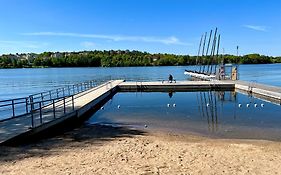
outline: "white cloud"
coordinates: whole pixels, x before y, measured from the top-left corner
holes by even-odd
[[[249,29],[252,29],[253,30],[266,32],[268,28],[266,26],[262,26],[250,25],[245,25],[243,26]]]
[[[35,41],[20,41],[10,40],[12,41],[6,40],[0,40],[0,46],[2,47],[9,48],[13,47],[18,48],[22,48],[37,49],[48,45],[48,43],[43,43]]]
[[[97,45],[93,42],[90,42],[86,41],[79,44],[82,44],[80,45],[86,48],[93,48]]]
[[[21,35],[36,36],[51,36],[70,37],[88,38],[101,39],[102,39],[114,41],[124,41],[141,42],[160,43],[170,45],[190,45],[192,44],[182,42],[177,38],[173,36],[169,37],[165,37],[161,38],[162,37],[146,36],[134,36],[114,35],[107,35],[89,34],[73,33],[53,32],[36,32],[32,33],[24,33]]]

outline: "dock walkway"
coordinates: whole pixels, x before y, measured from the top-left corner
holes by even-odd
[[[134,91],[153,91],[157,92],[184,91],[218,90],[223,90],[242,91],[249,94],[254,94],[256,97],[273,102],[281,106],[281,87],[268,86],[266,85],[250,82],[242,81],[232,81],[228,80],[222,81],[217,80],[207,81],[176,81],[170,82],[166,81],[146,82],[125,82],[122,80],[112,80],[103,84],[71,96],[66,96],[61,100],[50,104],[23,116],[0,122],[0,144],[26,133],[34,133],[39,132],[55,125],[61,123],[70,118],[78,118],[83,116],[87,112],[111,95],[114,95],[118,90],[127,92]]]
[[[62,102],[62,100],[55,102],[55,104],[47,106],[43,108],[39,112],[38,110],[31,114],[27,114],[23,116],[0,122],[0,144],[10,139],[25,133],[32,132],[37,132],[47,128],[56,124],[70,117],[78,117],[78,118],[84,114],[91,108],[101,100],[105,98],[110,95],[112,91],[116,91],[118,85],[124,81],[122,80],[116,80],[110,81],[105,83],[101,85],[80,93],[70,97],[66,97]]]
[[[281,87],[273,86],[266,85],[254,82],[250,82],[238,80],[239,81],[234,81],[235,83],[235,89],[240,92],[245,92],[249,94],[249,93],[255,96],[264,100],[267,100],[277,104],[281,105]]]

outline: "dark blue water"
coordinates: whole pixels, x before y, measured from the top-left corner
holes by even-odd
[[[172,94],[155,92],[151,93],[125,93],[118,93],[109,101],[104,105],[104,109],[101,109],[89,119],[88,123],[94,123],[116,125],[127,125],[142,129],[153,130],[162,130],[179,133],[194,133],[207,136],[223,138],[237,138],[258,139],[281,140],[281,119],[280,115],[281,111],[281,106],[270,103],[238,93],[230,92],[177,92]]]
[[[175,66],[173,67],[133,67],[111,68],[52,68],[30,69],[0,69],[0,100],[21,97],[62,86],[82,82],[87,80],[100,79],[124,79],[128,81],[148,81],[155,80],[153,81],[167,79],[169,74],[172,74],[176,80],[186,80],[187,76],[183,74],[185,69],[197,69],[193,66]],[[240,73],[240,79],[273,85],[277,86],[281,86],[281,64],[267,64],[265,65],[242,65],[239,67]]]

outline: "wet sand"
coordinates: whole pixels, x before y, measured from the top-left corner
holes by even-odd
[[[146,132],[146,130],[135,130],[124,127],[117,127],[93,125],[94,126],[84,126],[56,137],[42,140],[38,142],[19,147],[0,147],[0,174],[13,174],[17,175],[24,174],[281,174],[281,142],[277,142],[258,140],[218,139],[213,139],[189,134],[185,135],[174,134],[165,132],[158,133]]]

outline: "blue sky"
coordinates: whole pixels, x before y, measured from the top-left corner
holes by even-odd
[[[201,35],[205,32],[209,32],[213,28],[218,27],[221,35],[221,53],[224,47],[225,53],[236,54],[236,46],[239,45],[240,50],[240,54],[257,53],[276,56],[281,55],[281,0],[0,0],[0,54],[7,53],[13,53],[34,52],[38,53],[46,51],[64,51],[125,49],[145,51],[153,53],[171,53],[196,55],[198,48]]]

